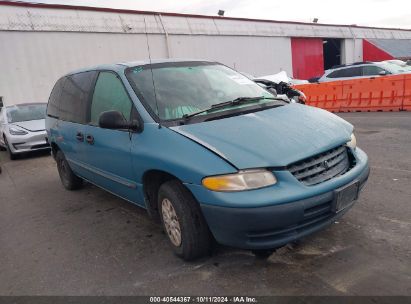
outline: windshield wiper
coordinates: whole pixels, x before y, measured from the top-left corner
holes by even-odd
[[[259,97],[239,97],[233,100],[219,103],[211,105],[211,107],[202,110],[189,114],[185,114],[181,117],[186,120],[190,118],[198,115],[204,113],[209,113],[217,110],[223,108],[240,105],[244,104],[253,103],[257,102],[263,99],[276,100],[285,100],[281,98],[271,97],[257,96]]]

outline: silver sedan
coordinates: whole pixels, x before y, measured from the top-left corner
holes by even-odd
[[[50,147],[46,139],[47,135],[45,129],[45,117],[47,104],[43,103],[29,103],[25,104],[2,107],[0,114],[0,147],[7,150],[11,159],[15,159],[18,154],[31,151],[49,149]]]

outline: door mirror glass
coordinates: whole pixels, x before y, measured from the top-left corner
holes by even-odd
[[[140,129],[140,125],[137,119],[130,122],[127,121],[122,113],[118,111],[107,111],[102,113],[101,113],[99,117],[99,126],[100,128],[111,129],[125,129],[137,131]]]

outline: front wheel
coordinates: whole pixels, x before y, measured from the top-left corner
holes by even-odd
[[[17,159],[17,155],[11,151],[10,145],[9,144],[6,138],[7,137],[4,137],[4,141],[6,148],[7,151],[9,156],[10,160],[15,160]]]
[[[83,180],[74,174],[69,165],[63,153],[64,152],[58,151],[56,155],[56,161],[59,175],[62,183],[64,187],[68,190],[75,190],[80,188],[83,184]]]
[[[174,252],[178,256],[186,260],[192,260],[210,254],[211,250],[211,234],[206,223],[199,206],[197,202],[190,192],[178,180],[172,180],[161,185],[158,194],[158,207],[163,227],[169,239]]]

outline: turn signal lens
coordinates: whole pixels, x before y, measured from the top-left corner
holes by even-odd
[[[273,185],[277,183],[277,180],[274,175],[270,172],[266,170],[247,170],[245,171],[240,171],[237,173],[217,176],[207,177],[202,180],[203,186],[210,190],[214,191],[227,192],[242,191],[256,189],[265,187]]]

